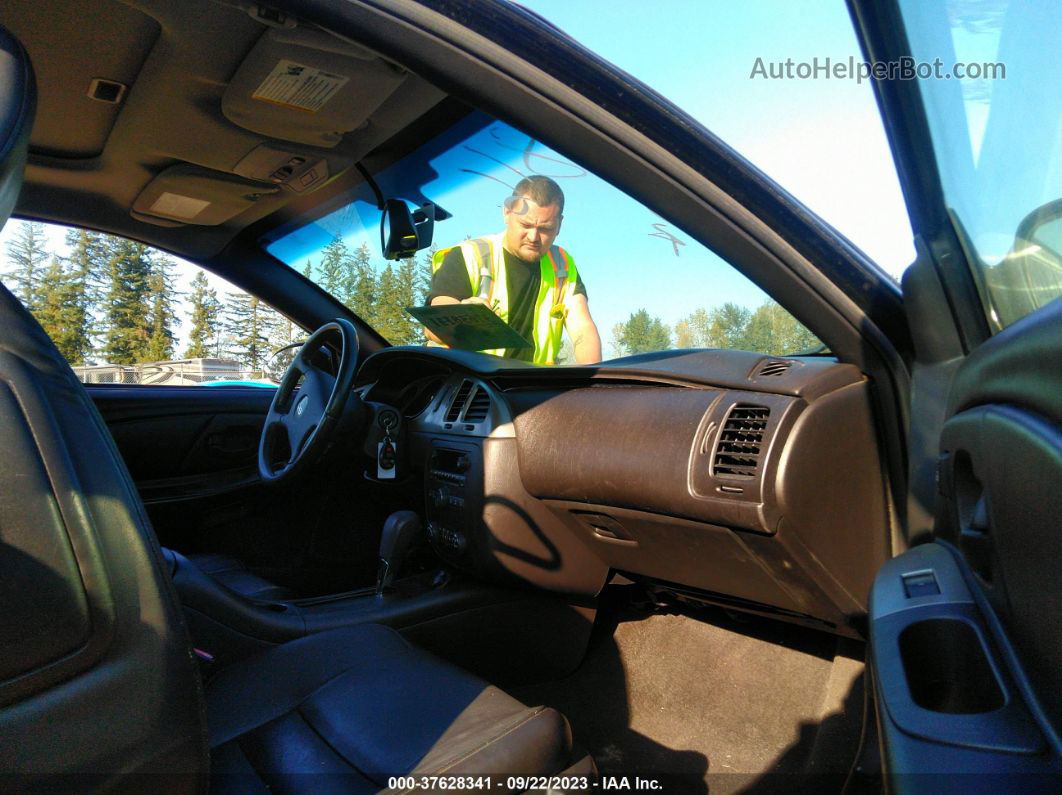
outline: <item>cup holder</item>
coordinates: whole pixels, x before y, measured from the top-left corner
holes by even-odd
[[[978,633],[965,621],[954,619],[930,619],[910,625],[900,633],[899,644],[903,667],[912,698],[918,706],[934,712],[950,714],[971,714],[991,712],[1005,705],[1004,695]]]

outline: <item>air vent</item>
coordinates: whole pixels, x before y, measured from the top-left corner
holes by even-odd
[[[468,380],[464,380],[459,387],[448,409],[445,419],[446,422],[453,422],[457,420],[473,386],[472,382]]]
[[[770,360],[762,365],[757,374],[758,376],[775,377],[784,375],[787,371],[794,363],[793,361],[781,359],[782,360]]]
[[[486,418],[490,407],[490,398],[485,389],[479,386],[473,394],[465,411],[463,419],[464,422],[473,423],[481,421]]]
[[[731,408],[721,430],[713,461],[713,474],[720,477],[745,478],[755,478],[760,463],[770,411],[767,407],[738,403]]]

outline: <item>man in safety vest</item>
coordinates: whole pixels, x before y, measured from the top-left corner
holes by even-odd
[[[504,233],[471,240],[437,252],[432,260],[433,276],[428,298],[430,305],[482,302],[521,335],[534,342],[534,349],[493,350],[488,353],[549,365],[555,364],[563,343],[563,332],[566,327],[573,343],[576,362],[584,365],[601,361],[601,339],[589,311],[586,291],[570,253],[553,244],[561,228],[564,198],[561,188],[550,178],[536,175],[521,180],[503,206]],[[428,338],[440,342],[429,331]]]

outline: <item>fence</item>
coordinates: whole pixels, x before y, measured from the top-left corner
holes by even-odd
[[[88,384],[115,384],[185,386],[202,384],[208,382],[272,380],[266,371],[243,369],[237,360],[210,358],[189,359],[128,365],[108,364],[72,367],[81,382]]]

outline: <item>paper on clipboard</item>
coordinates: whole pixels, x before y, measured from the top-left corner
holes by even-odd
[[[484,305],[472,303],[414,307],[407,307],[406,311],[451,348],[473,351],[500,349],[534,348],[533,344],[513,329]]]

